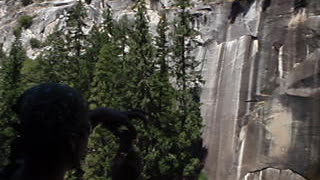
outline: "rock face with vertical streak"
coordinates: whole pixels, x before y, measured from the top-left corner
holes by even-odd
[[[320,0],[222,0],[194,0],[195,6],[190,11],[196,19],[192,25],[201,32],[197,39],[200,46],[195,52],[196,58],[202,62],[202,71],[205,82],[202,92],[202,112],[205,126],[203,135],[205,145],[208,149],[205,170],[210,180],[301,180],[305,179],[316,180],[320,179]],[[39,51],[31,49],[29,45],[30,38],[45,39],[56,27],[63,28],[66,16],[66,10],[74,4],[75,0],[68,0],[58,1],[54,0],[41,2],[37,0],[32,4],[25,7],[19,6],[19,1],[9,0],[0,0],[0,43],[4,43],[4,47],[8,49],[14,38],[12,33],[17,23],[17,18],[23,14],[34,16],[32,26],[22,32],[22,42],[27,49],[29,56],[35,57]],[[131,10],[134,0],[92,0],[91,4],[85,6],[89,13],[88,24],[100,23],[103,9],[109,4],[115,11],[115,20],[124,15],[131,16],[135,13]],[[176,10],[174,6],[173,0],[148,0],[149,11],[152,31],[159,20],[158,11],[164,10],[169,13],[169,18],[173,17]]]
[[[206,30],[207,43],[199,52],[204,60],[203,73],[206,82],[203,89],[202,98],[202,113],[205,120],[204,138],[205,144],[209,150],[205,170],[208,174],[210,180],[283,180],[308,179],[315,180],[320,179],[320,62],[320,1],[277,0],[259,0],[245,1],[211,3],[213,12],[205,15],[205,20],[211,22],[204,24],[200,29]]]

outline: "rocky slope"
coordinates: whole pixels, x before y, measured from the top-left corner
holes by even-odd
[[[315,180],[320,179],[320,60],[320,1],[316,0],[242,0],[238,1],[212,0],[205,3],[198,1],[192,11],[196,20],[193,25],[202,33],[198,38],[201,45],[194,54],[198,60],[203,62],[202,69],[205,82],[202,93],[202,111],[205,126],[203,135],[205,144],[209,152],[206,161],[205,170],[211,180],[301,180],[306,179]],[[17,24],[16,18],[22,14],[34,15],[33,25],[28,29],[23,31],[22,39],[30,57],[36,56],[37,52],[30,48],[28,44],[31,37],[42,40],[57,27],[63,28],[66,9],[73,5],[75,0],[50,1],[38,2],[25,7],[20,7],[16,0],[0,0],[0,43],[4,42],[4,48],[8,49],[13,39],[12,31]],[[125,14],[130,15],[134,14],[130,8],[134,2],[130,0],[94,0],[87,6],[90,16],[87,23],[92,24],[101,22],[101,14],[107,3],[115,9],[115,19]],[[172,0],[149,0],[151,26],[155,25],[159,19],[157,11],[165,9],[173,16]]]

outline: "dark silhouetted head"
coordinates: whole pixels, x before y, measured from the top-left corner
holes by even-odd
[[[45,83],[29,89],[19,98],[14,108],[19,118],[21,126],[21,136],[23,140],[23,149],[25,158],[37,162],[44,162],[51,163],[55,166],[59,166],[67,170],[79,165],[82,156],[85,154],[86,150],[89,133],[88,107],[84,98],[74,89],[65,85],[53,83]]]

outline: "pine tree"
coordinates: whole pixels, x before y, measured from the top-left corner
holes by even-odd
[[[12,139],[15,138],[16,134],[15,130],[12,127],[17,123],[17,119],[16,115],[13,111],[12,108],[16,101],[16,100],[20,95],[22,91],[21,78],[22,80],[21,74],[21,70],[23,62],[27,59],[26,53],[22,46],[20,41],[19,36],[17,36],[11,47],[11,49],[8,56],[5,55],[1,48],[0,55],[1,60],[0,79],[0,138],[1,142],[0,153],[0,165],[2,166],[7,163],[7,159],[9,151],[9,145]]]
[[[34,80],[30,82],[26,79],[26,81],[32,84],[35,83],[51,82],[64,83],[81,91],[84,96],[88,96],[90,84],[90,74],[93,68],[90,68],[91,63],[86,60],[90,59],[85,54],[87,50],[87,37],[84,33],[83,29],[86,28],[85,20],[87,17],[86,11],[82,2],[78,1],[70,10],[66,24],[66,33],[56,29],[47,39],[45,43],[46,47],[44,51],[41,55],[37,57],[35,61],[37,65],[35,67],[38,71],[35,76]],[[66,178],[70,180],[75,179],[79,180],[83,179],[83,175],[84,173],[79,166],[76,170],[68,174]]]
[[[67,70],[70,65],[68,53],[69,53],[67,48],[66,47],[66,43],[62,32],[57,30],[48,36],[48,37],[45,43],[47,46],[46,50],[35,59],[35,61],[39,63],[39,74],[40,78],[37,83],[51,82],[62,83],[68,84],[69,76],[68,78],[69,75]]]
[[[5,165],[6,165],[8,158],[7,160],[8,154],[8,146],[9,144],[8,137],[12,137],[11,130],[9,132],[5,132],[3,131],[7,130],[7,124],[4,119],[0,119],[0,141],[2,142],[0,148],[0,167],[2,167]],[[0,75],[1,80],[0,83],[3,84],[2,82],[3,76],[5,76],[3,64],[4,64],[4,62],[8,61],[6,54],[3,51],[3,44],[0,44],[0,62],[1,64]],[[7,108],[5,104],[1,103],[0,105],[1,115],[5,110]],[[1,99],[4,99],[3,94],[5,92],[1,91]]]
[[[48,36],[46,41],[43,44],[45,47],[39,56],[32,60],[30,59],[24,62],[22,70],[23,78],[23,82],[27,87],[31,87],[38,84],[43,83],[50,82],[63,83],[67,84],[69,79],[68,71],[66,67],[70,66],[68,53],[68,49],[66,47],[66,43],[64,39],[64,34],[60,31],[55,30],[53,33]]]
[[[195,47],[191,41],[196,33],[191,26],[192,17],[188,11],[190,2],[179,0],[177,5],[180,9],[174,24],[174,31],[171,36],[167,38],[168,30],[168,24],[165,14],[162,15],[157,31],[157,36],[153,39],[149,31],[149,18],[144,0],[138,0],[136,6],[135,22],[131,28],[126,18],[116,24],[112,19],[112,13],[109,8],[104,15],[105,21],[101,26],[95,26],[88,36],[83,34],[84,22],[86,15],[83,6],[80,1],[70,13],[67,25],[67,35],[57,31],[47,39],[48,49],[35,61],[39,62],[41,81],[50,81],[66,83],[79,89],[89,98],[91,108],[100,107],[110,107],[118,109],[125,109],[136,108],[145,111],[148,117],[148,127],[137,121],[133,121],[138,129],[138,145],[141,151],[144,166],[143,173],[143,179],[193,179],[200,167],[201,135],[200,137],[201,123],[199,96],[198,90],[201,83],[200,75],[196,68],[198,64],[192,55],[192,51]],[[95,180],[110,179],[110,165],[117,149],[117,139],[109,132],[102,128],[96,128],[89,141],[89,152],[83,167],[84,172],[80,171],[68,177],[68,179],[82,179],[83,172],[85,179]],[[173,48],[168,46],[173,43]],[[173,39],[169,43],[168,39]],[[89,82],[91,82],[89,91]]]
[[[80,57],[83,53],[84,47],[85,49],[84,41],[86,40],[86,36],[83,31],[87,26],[85,22],[87,15],[86,10],[81,0],[79,0],[69,11],[67,22],[67,28],[66,26],[67,34],[66,39],[68,43],[68,47],[72,54],[78,57]]]
[[[83,31],[86,26],[84,22],[87,15],[82,2],[78,1],[75,6],[70,9],[66,26],[66,33],[62,32],[63,31],[57,29],[51,34],[50,34],[45,42],[46,47],[42,54],[35,59],[38,64],[40,78],[34,83],[53,82],[62,83],[67,84],[81,91],[86,95],[87,95],[89,87],[89,74],[88,76],[90,70],[89,65],[86,60],[91,59],[84,55],[86,51],[86,36]]]
[[[100,51],[99,59],[95,67],[95,71],[94,76],[93,83],[91,91],[92,92],[90,100],[93,107],[117,107],[118,109],[120,99],[119,98],[121,92],[122,92],[121,88],[123,88],[123,84],[121,80],[123,79],[123,75],[121,71],[121,62],[119,58],[119,49],[111,42],[105,44]]]
[[[77,0],[77,3],[71,8],[69,12],[68,17],[66,24],[66,33],[57,30],[49,36],[47,42],[48,48],[42,55],[38,57],[39,63],[42,70],[42,74],[44,75],[42,80],[47,81],[64,83],[79,90],[86,97],[88,96],[89,92],[90,83],[90,79],[89,79],[92,68],[90,68],[90,64],[87,60],[88,56],[85,56],[87,43],[87,37],[84,33],[84,28],[86,28],[85,20],[87,17],[86,11],[82,2]],[[84,172],[81,167],[77,167],[76,169],[68,174],[66,178],[70,180],[75,179],[79,180],[83,179]]]
[[[129,52],[127,56],[127,60],[128,68],[126,73],[131,76],[131,84],[128,84],[128,92],[133,92],[127,96],[129,104],[128,103],[128,108],[138,108],[148,112],[151,111],[152,107],[148,107],[149,102],[152,98],[150,92],[150,81],[152,77],[154,68],[154,48],[152,43],[153,39],[149,31],[149,18],[147,12],[146,4],[144,0],[137,0],[135,8],[136,6],[137,11],[135,15],[135,22],[128,44],[129,48]]]
[[[93,180],[111,180],[111,167],[112,161],[115,156],[119,144],[118,141],[111,132],[101,127],[97,127],[91,135],[90,134],[89,145],[88,143],[89,148],[83,169],[85,171],[84,175],[84,179]]]
[[[91,45],[91,47],[87,49],[86,55],[91,57],[91,61],[92,74],[92,78],[90,78],[91,86],[89,99],[90,103],[93,107],[99,107],[103,106],[114,107],[109,103],[113,102],[116,104],[115,100],[116,94],[113,93],[118,90],[122,86],[118,86],[119,82],[119,75],[121,72],[121,68],[120,55],[121,51],[118,46],[117,39],[119,37],[115,37],[115,23],[112,18],[112,11],[108,8],[104,13],[104,21],[101,26],[94,26],[90,33],[89,41]],[[99,93],[101,92],[109,92],[107,93]]]
[[[95,101],[103,98],[112,100],[100,105],[127,109],[132,108],[142,109],[148,116],[148,128],[138,121],[134,121],[139,133],[138,141],[138,145],[142,153],[144,168],[142,175],[144,179],[181,179],[193,176],[199,166],[200,162],[199,158],[195,156],[192,147],[201,139],[200,134],[201,122],[198,99],[193,97],[199,96],[193,91],[198,85],[198,81],[195,70],[196,65],[194,59],[191,55],[192,47],[184,41],[181,45],[181,35],[185,40],[192,39],[194,32],[191,26],[181,26],[185,23],[190,23],[188,18],[177,20],[176,32],[173,37],[176,48],[180,48],[180,52],[174,49],[173,53],[174,57],[169,57],[170,51],[167,38],[168,25],[165,16],[162,17],[158,28],[158,35],[154,40],[149,31],[149,19],[144,0],[136,1],[136,9],[135,22],[132,30],[129,35],[131,39],[127,39],[123,36],[122,44],[114,42],[122,51],[119,61],[123,65],[118,67],[111,63],[110,59],[117,59],[113,54],[117,52],[110,44],[104,46],[100,52],[99,61],[96,66],[99,71],[96,75],[100,74],[95,82],[101,82],[101,86],[95,92],[103,91],[112,93],[106,96],[106,93],[102,93]],[[124,75],[125,81],[122,91],[116,91],[118,82],[112,82],[117,79],[119,81]],[[184,14],[180,16],[191,17],[185,8]],[[114,67],[122,73],[115,76]],[[179,84],[173,85],[170,81],[174,79]],[[180,29],[189,28],[184,30],[191,31],[186,34]],[[109,67],[108,71],[103,70],[101,67]],[[104,65],[100,62],[100,60],[104,60]],[[172,68],[168,64],[175,64]],[[110,81],[103,81],[104,77]],[[171,58],[174,62],[168,62]],[[127,47],[128,53],[124,52]],[[183,63],[188,64],[188,66],[184,66]],[[189,64],[195,67],[190,68]],[[106,86],[107,83],[113,84]],[[99,157],[104,154],[100,153]],[[121,39],[119,35],[117,39]],[[109,155],[105,157],[113,157]]]
[[[6,113],[10,114],[12,111],[10,110],[12,105],[14,105],[16,99],[20,94],[22,89],[21,84],[21,70],[23,63],[27,58],[25,50],[23,48],[21,43],[19,39],[16,39],[14,43],[12,44],[11,49],[7,58],[7,59],[2,62],[1,75],[1,88],[2,92],[1,95],[2,99],[1,103],[5,104],[6,108],[2,109],[2,119],[4,116],[6,120],[7,118],[7,122],[11,122],[10,117],[5,115]]]
[[[173,174],[168,171],[172,168],[168,163],[168,154],[172,157],[170,153],[170,148],[174,145],[170,138],[173,134],[174,131],[173,126],[175,118],[174,113],[176,103],[174,98],[175,90],[170,82],[171,70],[169,63],[169,44],[167,39],[168,27],[167,19],[165,14],[162,14],[157,30],[157,35],[155,38],[155,48],[156,48],[154,60],[153,72],[150,84],[150,94],[152,94],[152,104],[153,108],[148,113],[150,114],[147,134],[148,140],[146,143],[150,145],[148,146],[141,143],[140,146],[145,158],[144,162],[145,162],[144,178],[149,179],[155,179],[174,178]]]
[[[177,160],[182,163],[180,166],[181,176],[186,178],[195,176],[200,167],[200,156],[202,152],[201,141],[201,136],[202,120],[200,112],[199,89],[202,82],[200,73],[197,69],[199,64],[192,55],[192,51],[195,49],[194,40],[196,33],[192,26],[192,17],[189,11],[191,4],[189,0],[177,0],[177,5],[179,12],[174,24],[175,24],[172,38],[173,40],[173,54],[175,79],[177,92],[176,97],[178,101],[178,111],[176,111],[176,116],[178,120],[176,127],[178,131],[176,151],[185,152],[177,155]],[[189,150],[193,148],[195,152]]]
[[[98,57],[94,67],[93,80],[90,91],[90,97],[89,99],[91,108],[102,107],[108,107],[120,109],[122,103],[121,99],[126,81],[126,77],[123,73],[123,61],[124,55],[123,46],[127,28],[119,28],[121,25],[113,21],[112,16],[112,11],[108,8],[104,15],[104,23],[99,27],[94,27],[90,34],[90,39],[94,44],[88,49],[87,54],[96,53],[95,56]],[[112,161],[116,153],[118,145],[117,138],[104,128],[97,127],[92,135],[91,135],[89,143],[89,152],[86,159],[84,168],[85,172],[84,178],[88,179],[111,179],[111,173],[110,175]]]
[[[90,74],[89,70],[91,70],[90,65],[91,65],[86,58],[85,54],[86,48],[88,45],[87,39],[87,35],[85,35],[84,30],[87,26],[85,22],[87,17],[86,9],[85,9],[84,5],[81,0],[79,0],[69,11],[67,23],[65,41],[66,39],[66,47],[69,53],[68,58],[69,63],[67,67],[68,69],[68,84],[73,87],[81,91],[86,98],[88,96],[90,84],[89,80]]]
[[[158,109],[157,103],[155,101],[156,92],[154,88],[155,80],[155,66],[156,62],[155,57],[155,49],[152,36],[150,32],[149,25],[150,20],[147,11],[145,0],[140,0],[136,2],[135,8],[136,10],[135,19],[128,43],[128,47],[129,51],[125,59],[126,68],[124,68],[124,72],[128,78],[126,86],[126,93],[123,101],[126,103],[124,107],[127,109],[133,108],[134,109],[140,109],[146,112],[150,123],[147,128],[143,122],[135,121],[135,126],[137,127],[139,136],[138,139],[138,147],[140,148],[142,157],[144,157],[143,162],[144,166],[142,175],[144,179],[148,179],[151,175],[152,171],[156,168],[157,160],[152,149],[155,148],[157,134],[159,134],[155,124],[150,122],[156,121],[155,115]]]
[[[169,48],[169,44],[167,34],[169,29],[168,26],[167,18],[165,13],[163,13],[159,22],[157,29],[157,34],[158,34],[155,39],[156,48],[156,52],[155,56],[156,60],[156,64],[155,66],[156,72],[155,77],[159,80],[158,87],[159,85],[158,91],[158,95],[157,99],[160,100],[157,102],[158,106],[158,111],[161,113],[167,107],[168,107],[170,100],[166,99],[164,99],[164,97],[168,97],[167,95],[173,93],[169,90],[171,89],[172,90],[170,81],[171,69],[168,62],[169,60],[169,55],[170,51]],[[154,85],[157,86],[157,84]]]
[[[27,89],[36,85],[42,82],[43,77],[44,77],[41,73],[41,68],[39,62],[39,58],[38,56],[35,60],[31,59],[26,59],[28,60],[24,61],[21,71],[22,79],[22,84],[24,84],[24,88]]]
[[[120,56],[123,62],[127,62],[126,61],[128,52],[128,47],[129,47],[128,43],[130,38],[130,34],[132,34],[132,25],[131,27],[132,22],[129,21],[127,16],[126,15],[120,19],[119,22],[115,23],[114,26],[114,36],[118,45],[118,46],[121,51]],[[122,63],[124,64],[126,63]]]

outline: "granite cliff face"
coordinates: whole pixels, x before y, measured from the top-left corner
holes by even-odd
[[[203,108],[202,110],[206,126],[204,133],[205,143],[209,150],[205,168],[211,180],[245,180],[294,179],[320,179],[319,146],[320,95],[319,66],[320,60],[319,55],[320,1],[277,0],[257,0],[253,1],[236,1],[232,3],[211,3],[212,12],[203,16],[207,22],[201,28],[208,30],[206,43],[199,52],[204,60],[204,76],[206,80],[202,96]]]
[[[195,53],[196,58],[202,62],[202,70],[205,82],[202,93],[202,113],[205,125],[203,137],[208,151],[205,168],[210,180],[316,180],[320,179],[320,1],[316,0],[243,0],[235,1],[213,0],[208,2],[195,1],[195,6],[191,11],[195,18],[194,26],[201,32],[198,40],[201,45]],[[9,48],[10,44],[14,39],[12,32],[17,23],[16,18],[22,14],[34,15],[33,25],[22,33],[22,40],[28,51],[28,56],[35,57],[39,51],[30,48],[28,44],[31,37],[43,40],[57,27],[64,27],[66,9],[74,4],[75,0],[51,1],[38,2],[25,7],[19,7],[18,1],[0,0],[0,43],[4,42],[4,49]],[[101,14],[107,3],[112,6],[115,11],[115,19],[125,14],[130,15],[134,14],[130,8],[134,2],[130,0],[94,0],[87,7],[89,13],[88,24],[101,22]],[[164,9],[172,15],[175,10],[172,6],[172,0],[149,0],[151,27],[157,23],[159,18],[158,11]]]

